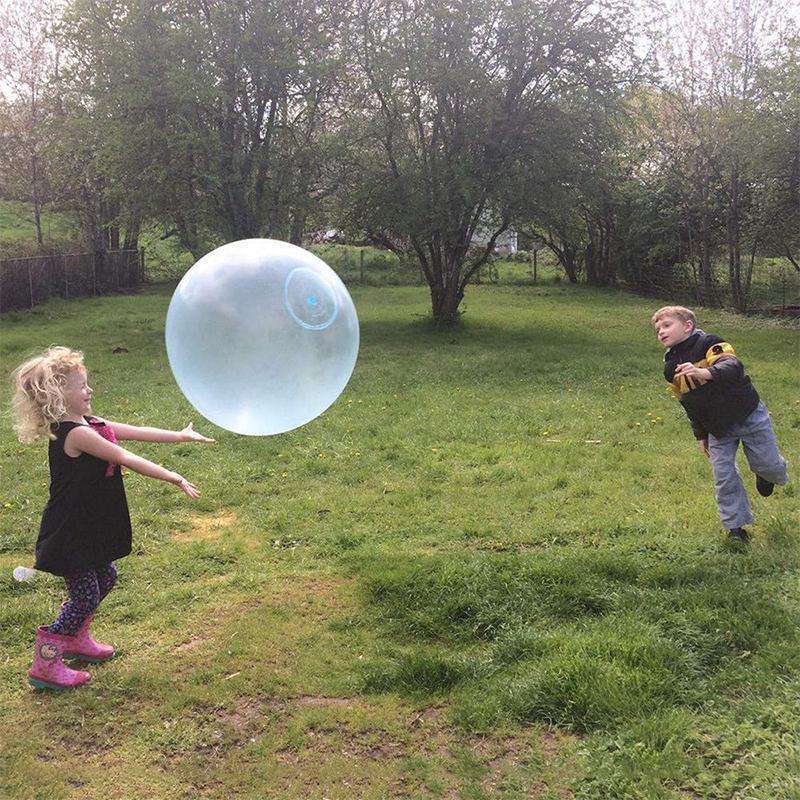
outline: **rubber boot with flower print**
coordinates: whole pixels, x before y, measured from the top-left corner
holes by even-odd
[[[28,676],[29,683],[36,688],[48,688],[58,690],[72,688],[85,684],[91,679],[90,673],[85,671],[72,669],[63,663],[63,657],[66,646],[73,637],[69,637],[59,634],[51,633],[45,625],[38,628],[35,649],[35,657]]]
[[[95,641],[89,633],[89,628],[95,616],[93,612],[86,618],[77,632],[74,636],[64,636],[67,641],[63,655],[63,659],[79,659],[89,662],[98,663],[110,660],[115,657],[115,651],[112,646]]]

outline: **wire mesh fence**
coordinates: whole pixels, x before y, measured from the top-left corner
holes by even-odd
[[[618,280],[616,284],[629,291],[651,297],[668,298],[673,301],[702,306],[734,309],[742,311],[781,316],[800,316],[800,274],[787,259],[763,259],[753,269],[749,280],[741,279],[738,298],[732,287],[730,277],[724,266],[717,266],[709,276],[701,276],[692,264],[678,264],[666,271],[642,273]]]
[[[110,294],[138,285],[144,281],[144,251],[132,250],[121,250],[89,253],[46,255],[0,260],[0,313],[14,309],[30,308],[52,297],[68,298],[81,296]]]
[[[164,280],[166,276],[158,272],[158,257],[145,269],[144,249],[90,253],[47,255],[0,260],[0,312],[32,307],[54,296],[69,297],[110,294],[142,283]],[[617,276],[612,285],[641,295],[692,305],[733,309],[776,316],[800,317],[800,273],[788,259],[756,259],[749,281],[743,281],[741,296],[735,298],[725,264],[717,264],[711,275],[703,277],[692,263],[676,264],[667,269],[647,269],[635,274]],[[398,259],[394,254],[370,248],[336,246],[313,249],[336,270],[348,284],[381,286],[421,284],[425,281],[414,261]],[[493,260],[474,276],[472,282],[516,285],[564,279],[561,268],[548,253],[540,254],[538,273],[529,253],[521,253]],[[169,280],[178,280],[191,265],[182,263],[169,274]]]

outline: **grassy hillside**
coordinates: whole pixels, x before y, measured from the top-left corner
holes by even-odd
[[[212,428],[188,406],[169,373],[162,335],[168,292],[52,303],[1,319],[0,351],[5,374],[32,350],[57,341],[85,349],[99,415],[175,428],[189,422],[218,439],[216,446],[135,444],[132,449],[180,471],[200,486],[204,496],[193,504],[173,487],[130,474],[125,478],[135,529],[135,552],[120,562],[121,580],[98,614],[97,632],[121,650],[120,658],[94,669],[90,686],[69,694],[34,693],[25,682],[36,626],[50,620],[63,596],[59,580],[45,574],[27,585],[12,582],[12,567],[30,562],[47,484],[46,446],[22,446],[14,440],[7,414],[0,429],[3,474],[0,512],[0,715],[21,724],[0,742],[0,796],[11,798],[514,798],[759,798],[800,798],[800,557],[797,491],[791,483],[768,500],[755,496],[754,543],[747,554],[728,550],[716,515],[710,472],[660,374],[662,352],[647,322],[655,304],[619,294],[554,285],[470,288],[460,329],[440,333],[427,326],[428,294],[422,287],[354,288],[363,344],[353,378],[336,404],[298,431],[267,438],[242,437]],[[733,341],[773,415],[776,431],[794,472],[800,460],[800,404],[796,390],[800,331],[774,323],[701,310],[702,326]]]
[[[13,249],[15,245],[22,243],[36,243],[36,232],[32,206],[28,203],[0,199],[0,253],[4,249]],[[54,212],[46,209],[42,216],[42,231],[45,241],[62,240],[74,238],[79,230],[78,222],[72,214],[60,212]]]

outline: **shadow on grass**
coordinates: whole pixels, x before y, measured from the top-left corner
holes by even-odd
[[[535,343],[545,336],[556,339],[558,346],[583,347],[590,343],[598,344],[597,339],[583,329],[565,330],[557,325],[557,320],[550,318],[546,320],[538,319],[532,311],[529,318],[524,318],[524,325],[520,325],[519,308],[513,323],[490,322],[485,319],[465,320],[451,327],[436,326],[428,315],[419,315],[409,318],[406,311],[398,319],[360,320],[361,337],[363,342],[370,344],[381,344],[398,343],[405,346],[412,339],[417,344],[427,344],[432,346],[473,344],[492,349],[508,351],[510,341],[519,341]]]
[[[428,320],[363,321],[361,325],[360,369],[375,365],[396,380],[400,375],[392,365],[404,360],[414,365],[402,380],[430,385],[478,386],[530,395],[534,386],[547,386],[561,390],[572,382],[584,384],[593,380],[613,381],[641,375],[643,359],[642,341],[599,341],[583,327],[555,328],[556,320],[538,320],[532,314],[523,326],[481,321],[468,322],[450,330],[434,328]],[[659,365],[657,354],[652,360],[654,386],[659,384]]]

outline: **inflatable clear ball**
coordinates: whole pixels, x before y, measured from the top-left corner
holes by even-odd
[[[197,261],[178,284],[170,303],[166,320],[166,345],[171,370],[183,394],[199,413],[222,428],[245,435],[273,435],[299,427],[324,412],[342,392],[354,369],[359,345],[359,328],[355,307],[344,285],[334,271],[314,254],[286,242],[264,239],[247,239],[223,245]]]

